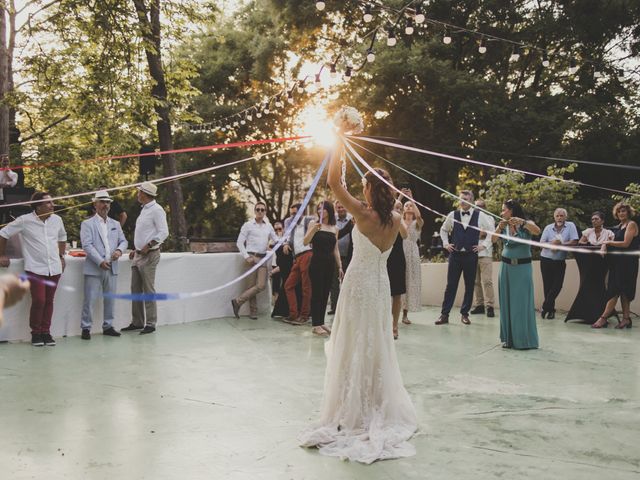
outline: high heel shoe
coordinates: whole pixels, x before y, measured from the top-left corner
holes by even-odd
[[[615,328],[617,329],[621,329],[628,328],[628,329],[632,328],[632,321],[630,317],[623,317],[623,318],[622,322],[618,323]]]
[[[598,319],[595,323],[591,325],[591,328],[596,329],[607,328],[609,325],[607,320],[608,319],[602,316],[598,318]]]

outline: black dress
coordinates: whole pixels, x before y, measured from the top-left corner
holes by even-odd
[[[609,275],[607,289],[607,300],[620,295],[624,296],[627,300],[631,301],[635,298],[637,279],[639,268],[639,258],[635,255],[607,255],[609,263]],[[639,249],[640,245],[640,236],[636,235],[632,240],[630,244],[627,248],[613,247],[607,249],[612,252],[617,251],[634,251]],[[627,227],[623,228],[614,229],[614,241],[624,241],[625,232]]]
[[[398,234],[387,261],[387,267],[390,283],[391,296],[401,295],[406,293],[406,262],[404,254],[403,240],[400,234]]]
[[[276,300],[271,317],[288,317],[289,313],[289,305],[284,290],[284,286],[291,270],[293,263],[293,255],[284,253],[282,245],[276,252],[276,263],[280,270],[280,285],[279,294]]]
[[[312,250],[313,254],[309,266],[309,274],[312,288],[311,307],[312,326],[319,326],[324,325],[324,318],[333,277],[335,272],[336,262],[334,254],[337,238],[334,232],[319,230],[314,235],[312,239]]]
[[[605,281],[609,267],[606,259],[600,255],[577,252],[573,254],[578,268],[580,278],[579,289],[576,297],[565,319],[565,322],[572,320],[580,320],[580,323],[592,324],[596,322],[600,314],[604,309],[607,302],[607,298]],[[579,246],[582,248],[588,248],[594,250],[599,250],[601,246]]]

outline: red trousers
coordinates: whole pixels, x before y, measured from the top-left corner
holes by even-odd
[[[57,285],[61,275],[48,276],[40,275],[30,272],[26,272],[30,278],[30,289],[32,300],[30,312],[30,326],[32,334],[45,334],[50,333],[51,320],[52,316],[54,296],[57,288]],[[54,282],[55,285],[48,285],[43,282]],[[44,281],[37,281],[40,279]]]
[[[289,304],[289,318],[295,319],[299,317],[304,318],[309,318],[310,314],[311,297],[312,293],[311,281],[309,275],[309,267],[312,256],[312,252],[308,251],[296,257],[292,268],[285,284],[285,289],[287,300]],[[302,300],[301,311],[298,313],[298,308],[296,292],[296,285],[301,282],[302,290]]]

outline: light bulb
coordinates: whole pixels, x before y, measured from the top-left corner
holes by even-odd
[[[371,12],[371,5],[367,4],[366,6],[365,4],[365,12],[363,18],[364,22],[368,23],[372,21],[373,20],[373,16]]]
[[[389,30],[388,36],[387,43],[388,46],[392,47],[396,45],[397,41],[395,34],[392,30]]]
[[[263,111],[265,115],[269,114],[270,112],[269,108],[269,104],[267,101],[264,105]]]
[[[348,81],[351,79],[352,75],[352,68],[351,66],[347,66],[344,76],[344,78],[347,82]]]
[[[407,18],[407,23],[405,29],[405,34],[408,35],[412,35],[414,32],[413,20],[409,18],[408,20]]]
[[[250,115],[247,115],[246,119],[247,121],[251,121],[253,120],[253,116],[249,114]]]
[[[324,1],[316,1],[315,3],[317,10],[322,11],[325,9],[326,5]]]
[[[414,20],[415,18],[415,23],[420,24],[424,23],[424,22],[426,18],[422,10],[422,6],[418,5],[415,9],[415,15]]]
[[[514,47],[510,56],[509,59],[510,62],[516,62],[519,60],[520,56],[519,49],[518,47]]]
[[[256,111],[256,118],[260,119],[262,116],[262,112],[258,111],[257,113]]]
[[[484,38],[482,38],[479,45],[478,50],[479,53],[482,54],[486,53],[487,49],[486,44],[486,42]]]
[[[332,64],[330,70],[330,74],[331,78],[335,78],[337,75],[337,73],[336,64]]]
[[[448,31],[445,30],[445,32],[443,38],[443,43],[447,45],[451,44],[452,40],[451,36],[449,35]]]
[[[600,71],[596,70],[595,72],[594,70],[594,77],[595,79],[599,79],[602,78],[602,73]]]
[[[374,62],[376,57],[375,54],[372,49],[369,49],[367,55],[367,62],[372,63]]]
[[[543,53],[542,62],[542,66],[546,68],[550,66],[550,63],[549,58],[547,52],[545,52]]]
[[[626,81],[626,78],[623,70],[622,69],[618,69],[617,74],[617,78],[620,83],[621,81],[621,83]]]

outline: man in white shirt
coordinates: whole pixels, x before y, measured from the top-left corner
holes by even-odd
[[[55,341],[50,334],[50,330],[54,297],[60,277],[65,267],[64,257],[67,235],[61,218],[54,214],[54,205],[48,192],[35,192],[31,198],[33,212],[20,216],[0,231],[0,266],[9,267],[10,259],[5,255],[7,240],[17,233],[21,235],[25,274],[30,282],[32,301],[30,312],[30,323],[33,346],[55,346]]]
[[[486,316],[491,318],[495,317],[494,306],[494,295],[492,267],[493,265],[493,245],[491,241],[491,234],[484,230],[480,235],[478,246],[478,263],[475,281],[475,291],[474,295],[475,305],[470,314],[486,314]],[[475,204],[479,209],[486,210],[486,202],[482,199],[476,199]],[[491,231],[495,230],[495,222],[492,216],[487,215],[487,219],[491,226]],[[487,243],[487,236],[489,241]]]
[[[262,202],[257,202],[254,208],[255,218],[245,223],[241,228],[237,241],[238,249],[248,265],[252,267],[267,255],[269,241],[278,242],[279,238],[276,234],[272,225],[266,221],[266,204]],[[257,320],[257,305],[256,296],[265,289],[268,277],[268,269],[271,262],[267,261],[251,274],[248,278],[249,287],[238,297],[231,300],[234,316],[239,319],[239,309],[245,302],[249,301],[250,311],[249,318]]]
[[[90,340],[91,334],[93,304],[102,294],[115,292],[118,272],[118,261],[128,244],[119,222],[108,216],[112,200],[107,191],[97,191],[93,199],[94,216],[82,222],[80,236],[83,249],[86,253],[86,259],[83,266],[84,280],[84,299],[81,319],[82,339]],[[113,328],[114,312],[114,298],[104,297],[103,302],[104,311],[102,329],[105,336],[117,337],[121,334]]]
[[[0,203],[4,203],[5,198],[4,195],[4,188],[12,188],[16,186],[18,179],[18,174],[10,169],[10,161],[8,155],[3,155],[0,164]]]
[[[137,219],[134,235],[134,250],[130,252],[131,265],[131,293],[155,294],[155,276],[160,257],[160,245],[165,241],[169,234],[165,210],[156,202],[157,186],[150,182],[145,182],[138,186],[137,200],[142,205],[142,209]],[[122,331],[141,330],[139,334],[147,334],[155,332],[157,319],[157,307],[156,300],[132,301],[132,320],[130,325],[122,329]]]
[[[491,241],[491,235],[480,243],[480,231],[491,231],[491,224],[487,215],[472,207],[474,198],[472,191],[464,190],[459,194],[461,200],[459,209],[449,213],[442,226],[440,232],[444,248],[449,252],[447,282],[440,318],[434,324],[441,325],[449,323],[448,317],[456,296],[460,275],[464,277],[465,291],[461,308],[461,322],[467,326],[471,323],[468,315],[472,304],[479,249],[482,245],[486,248]]]

